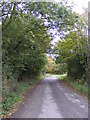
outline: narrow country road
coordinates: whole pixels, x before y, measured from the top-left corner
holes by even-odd
[[[88,118],[88,101],[82,97],[78,94],[74,92],[65,86],[54,76],[48,76],[50,77],[45,77],[37,86],[32,92],[25,102],[23,103],[18,111],[12,115],[12,118]]]

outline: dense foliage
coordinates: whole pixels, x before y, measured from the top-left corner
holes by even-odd
[[[2,95],[6,96],[4,95],[8,93],[14,88],[16,81],[21,79],[22,75],[26,73],[27,72],[31,77],[39,75],[42,70],[44,65],[45,65],[45,52],[46,52],[49,45],[50,40],[49,36],[46,31],[45,27],[41,24],[44,22],[40,19],[39,20],[34,17],[34,16],[30,14],[26,14],[22,13],[24,14],[18,14],[16,17],[14,13],[12,16],[12,18],[7,17],[6,21],[3,22],[2,27],[2,42],[3,40],[2,47],[2,55],[3,53],[2,59],[3,65],[2,63],[3,81],[3,85],[4,93],[6,93]]]
[[[87,62],[87,56],[88,52],[86,51],[88,51],[87,46],[87,40],[84,34],[82,34],[84,33],[80,34],[76,31],[77,32],[73,31],[75,32],[71,32],[67,35],[66,36],[64,39],[65,40],[61,40],[58,45],[56,49],[60,50],[58,51],[59,52],[55,54],[59,54],[59,55],[56,60],[57,63],[66,63],[67,65],[67,69],[68,75],[74,77],[76,79],[82,77],[83,75],[86,76]]]
[[[85,23],[76,13],[72,11],[71,7],[66,3],[63,1],[57,4],[52,2],[53,3],[47,2],[29,2],[31,3],[25,2],[2,2],[1,5],[0,9],[2,9],[2,14],[0,17],[2,17],[2,55],[3,53],[2,59],[3,65],[2,63],[3,79],[3,91],[5,91],[3,95],[6,96],[6,94],[10,92],[15,87],[16,83],[17,80],[21,80],[22,76],[27,73],[28,74],[32,77],[34,76],[35,77],[45,70],[44,67],[45,63],[47,62],[46,57],[46,53],[50,53],[49,54],[53,52],[51,41],[52,41],[56,34],[58,34],[62,40],[61,40],[57,46],[54,51],[54,54],[58,54],[58,56],[56,59],[56,63],[53,60],[49,59],[48,60],[48,72],[63,73],[67,72],[71,75],[76,77],[77,72],[78,73],[80,73],[77,77],[81,77],[85,72],[87,64],[87,47],[86,38],[82,32],[81,31],[82,29],[86,29],[85,27]],[[58,32],[54,33],[50,31],[53,31],[55,29]],[[77,29],[77,31],[73,33],[74,29]],[[58,53],[55,52],[57,49]],[[56,64],[57,62],[58,64],[57,66]],[[71,63],[73,64],[71,67]]]
[[[46,73],[55,74],[62,74],[67,72],[66,68],[66,64],[64,63],[60,63],[60,61],[57,65],[54,59],[52,57],[48,56],[47,58],[47,62],[45,66],[45,69]]]

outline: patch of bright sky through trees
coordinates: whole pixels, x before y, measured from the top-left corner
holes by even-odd
[[[82,14],[83,13],[85,8],[88,8],[88,3],[90,0],[65,0],[63,1],[68,1],[69,6],[70,5],[75,5],[73,7],[73,11],[75,11],[77,13]],[[49,31],[47,31],[53,33],[54,35],[53,39],[54,39],[52,42],[52,44],[54,44],[58,42],[61,38],[62,37],[62,33],[59,34],[56,29],[52,29]],[[23,1],[30,2],[34,2],[32,1],[41,2],[44,1],[42,2],[46,1],[50,2],[53,1],[53,0],[25,0]],[[62,0],[54,0],[55,1],[53,2],[57,2],[57,3],[61,1]],[[46,24],[48,24],[46,20],[45,23]],[[17,1],[21,1],[22,0],[15,0]],[[3,0],[6,1],[7,3],[8,0]],[[2,1],[4,1],[2,0],[0,0]],[[16,1],[14,0],[12,0],[14,1]],[[9,2],[10,2],[11,1],[9,1]],[[61,30],[61,32],[62,32],[62,31]]]
[[[85,8],[88,8],[88,3],[90,0],[67,0],[69,5],[72,5],[73,3],[73,11],[75,11],[77,13],[82,14],[83,13]],[[55,35],[53,42],[52,40],[52,44],[53,44],[57,43],[60,39],[61,38],[57,35]],[[56,2],[60,2],[60,0],[55,0]],[[56,33],[56,30],[53,30],[53,33]]]
[[[69,4],[70,5],[72,5],[73,2],[73,6],[74,5],[72,10],[76,12],[77,13],[82,14],[83,13],[85,8],[88,8],[88,3],[90,0],[67,0]],[[58,43],[58,40],[59,42],[62,36],[62,32],[63,32],[62,30],[60,34],[57,30],[58,29],[53,28],[55,29],[51,29],[47,32],[50,33],[50,32],[53,33],[53,37],[54,35],[53,40],[51,43],[54,45],[57,43]],[[57,2],[57,3],[61,1],[62,0],[23,0],[26,2],[34,2],[32,1],[36,2],[34,1],[39,2],[43,2],[47,1],[48,2],[53,2],[51,1]],[[47,25],[48,24],[46,19],[45,24]],[[22,1],[20,0],[12,0],[15,1]],[[55,58],[54,55],[50,55],[54,58]],[[7,2],[8,0],[4,0]],[[2,1],[1,2],[3,1],[3,0],[0,0]],[[9,2],[10,2],[11,1],[9,1]],[[53,47],[52,48],[53,50]],[[66,0],[65,0],[65,1],[66,1]]]
[[[76,12],[76,13],[83,14],[85,8],[88,8],[88,3],[90,0],[68,0],[69,5],[73,5],[72,4],[74,5],[72,10]],[[52,44],[54,45],[59,42],[57,41],[60,41],[60,37],[62,36],[56,35],[55,34],[59,34],[58,33],[56,29],[50,31],[54,33],[54,39],[53,38]],[[51,55],[54,59],[56,55],[51,54]],[[55,0],[56,2],[60,2],[60,0]],[[61,33],[61,35],[62,35],[62,34]],[[53,50],[53,47],[52,48]]]

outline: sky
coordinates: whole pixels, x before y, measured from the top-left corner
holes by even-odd
[[[75,6],[73,10],[78,13],[82,14],[83,12],[83,8],[88,8],[88,3],[90,0],[67,0],[70,2],[68,3],[74,2]],[[23,1],[39,1],[37,2],[42,1],[46,1],[44,0],[22,0]],[[55,1],[58,2],[63,0],[46,0],[48,1]],[[4,1],[2,0],[0,0],[0,1]],[[4,0],[7,1],[9,0]],[[14,2],[15,0],[13,0]],[[17,1],[19,1],[17,0],[16,0]],[[22,1],[20,0],[19,0],[20,1]],[[11,0],[10,0],[10,1],[11,1]]]
[[[77,13],[82,14],[84,10],[83,8],[88,8],[88,3],[90,0],[68,0],[70,5],[71,2],[74,2],[74,6],[73,11],[75,11]],[[54,41],[53,39],[52,44],[56,44],[54,43],[58,42],[58,40],[60,40],[59,36],[55,36]],[[61,0],[56,0],[54,1],[59,2]]]
[[[73,9],[75,12],[82,14],[83,12],[83,8],[88,8],[88,3],[90,0],[67,0],[70,2],[68,3],[74,2],[75,6]],[[56,0],[54,1],[59,2],[61,0]]]
[[[88,3],[90,0],[74,0],[75,4],[76,4],[74,10],[78,13],[82,14],[83,12],[83,8],[88,8]]]

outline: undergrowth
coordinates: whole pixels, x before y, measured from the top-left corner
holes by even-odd
[[[79,83],[74,79],[70,77],[67,76],[67,74],[63,74],[59,75],[54,75],[57,77],[61,80],[66,81],[64,82],[68,83],[69,87],[70,86],[77,91],[86,97],[88,97],[88,85],[84,83],[83,84]]]
[[[6,115],[12,110],[13,104],[14,106],[17,102],[21,102],[22,100],[22,96],[21,95],[24,91],[30,87],[31,87],[31,84],[30,84],[26,82],[18,82],[14,89],[11,93],[9,93],[7,100],[2,103],[2,116],[5,115]]]
[[[86,97],[88,97],[88,85],[86,84],[81,84],[74,80],[71,80],[70,77],[66,77],[65,80],[65,81],[77,91]]]
[[[11,111],[12,113],[12,110],[15,104],[20,103],[24,100],[23,99],[22,94],[27,90],[33,86],[39,81],[42,79],[43,79],[43,75],[39,76],[35,79],[30,80],[30,82],[26,81],[27,82],[21,81],[22,82],[17,82],[16,85],[11,93],[10,92],[6,100],[2,102],[2,106],[1,104],[0,107],[2,107],[2,109],[1,113],[0,113],[2,117],[7,116]]]

